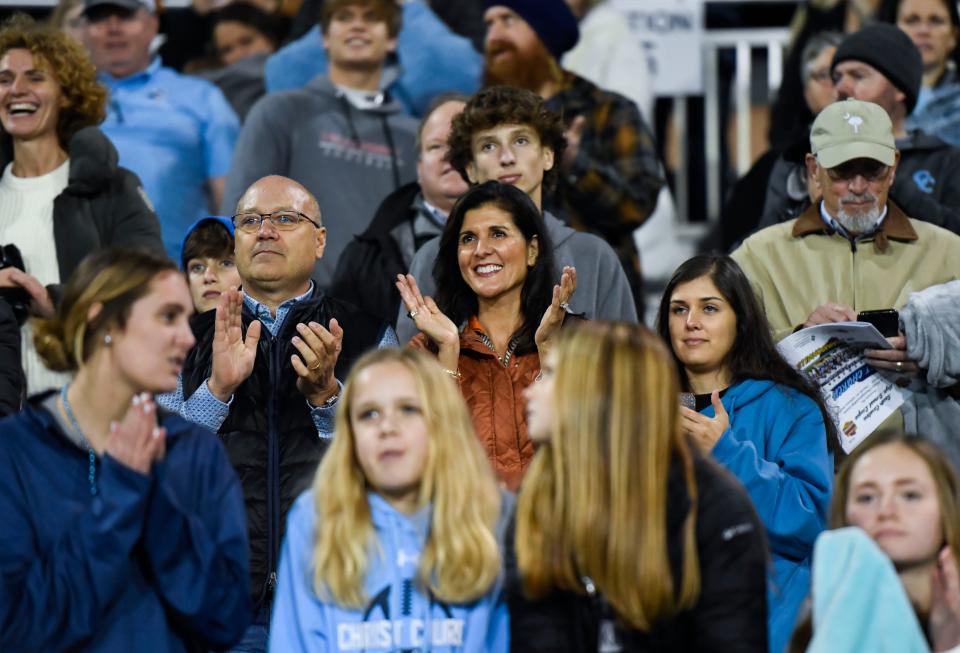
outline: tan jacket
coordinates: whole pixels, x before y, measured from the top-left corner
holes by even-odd
[[[850,306],[856,311],[901,308],[906,302],[910,293],[960,278],[960,236],[928,223],[908,218],[893,202],[888,202],[888,214],[877,236],[857,242],[854,249],[846,238],[832,232],[822,220],[818,204],[812,206],[796,219],[761,230],[746,240],[732,255],[750,280],[761,299],[776,340],[780,340],[800,326],[817,307],[830,301]]]
[[[481,340],[482,326],[474,317],[460,333],[459,370],[461,374],[460,388],[469,408],[477,434],[497,475],[512,492],[517,490],[534,454],[534,446],[528,435],[523,391],[533,382],[540,370],[539,354],[535,352],[512,356],[505,367],[494,352]],[[428,337],[421,333],[411,339],[410,346],[428,351]]]

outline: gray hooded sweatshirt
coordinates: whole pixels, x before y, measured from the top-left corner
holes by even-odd
[[[598,236],[574,230],[546,211],[544,217],[548,235],[554,244],[554,257],[559,271],[564,266],[574,266],[577,272],[577,288],[569,303],[572,313],[582,313],[588,319],[634,322],[638,321],[636,310],[627,278],[612,247]],[[436,237],[423,245],[416,253],[410,267],[410,271],[424,296],[432,296],[437,292],[432,272],[439,248],[440,237]],[[407,315],[407,308],[401,303],[396,330],[400,342],[405,343],[418,333],[415,323]]]
[[[313,279],[322,288],[329,287],[340,254],[355,235],[366,229],[383,199],[398,187],[416,179],[415,139],[417,122],[405,114],[399,104],[389,101],[373,109],[358,109],[324,76],[317,76],[304,88],[267,95],[258,101],[247,116],[238,140],[221,210],[226,215],[234,215],[237,201],[252,183],[267,175],[280,175],[292,178],[302,184],[317,198],[327,232],[325,254],[317,263]]]

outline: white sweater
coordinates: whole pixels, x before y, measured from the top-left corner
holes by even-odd
[[[14,176],[12,172],[12,163],[7,165],[0,180],[0,244],[14,244],[19,248],[24,260],[25,271],[36,278],[44,286],[61,282],[53,231],[53,210],[54,200],[67,186],[69,175],[69,160],[51,172],[38,177],[22,178]],[[52,372],[45,367],[36,352],[33,341],[33,330],[29,321],[22,331],[22,359],[27,381],[27,392],[31,394],[62,385],[70,379],[70,374]]]

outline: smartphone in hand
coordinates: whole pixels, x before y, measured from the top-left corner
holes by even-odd
[[[880,310],[864,311],[858,313],[857,321],[867,322],[875,326],[880,333],[885,337],[896,337],[899,333],[899,315],[897,310],[893,309],[884,309]]]

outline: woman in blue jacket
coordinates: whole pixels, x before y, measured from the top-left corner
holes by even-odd
[[[36,326],[37,349],[47,365],[59,371],[76,371],[74,379],[61,389],[32,397],[23,411],[0,422],[0,624],[0,650],[9,653],[25,651],[179,652],[230,645],[244,632],[249,616],[247,543],[242,494],[239,482],[218,440],[206,430],[157,409],[150,394],[174,389],[183,362],[194,340],[187,320],[193,308],[186,282],[173,262],[145,251],[110,249],[93,254],[80,264],[65,289],[57,316]]]
[[[455,383],[429,355],[412,349],[381,349],[367,355],[355,364],[341,396],[337,418],[337,433],[316,474],[313,488],[298,498],[290,512],[282,554],[270,636],[270,650],[285,653],[305,652],[427,650],[437,653],[477,653],[508,650],[508,617],[501,593],[501,556],[503,533],[511,504],[506,495],[501,495],[485,455],[473,431],[470,415]]]
[[[781,653],[794,626],[798,609],[809,590],[811,557],[814,541],[826,525],[833,472],[833,456],[840,451],[836,429],[817,389],[781,358],[774,345],[767,320],[746,276],[735,262],[727,256],[701,255],[684,262],[675,272],[663,294],[658,314],[658,329],[662,338],[670,344],[689,406],[682,409],[681,425],[701,451],[710,454],[742,482],[765,526],[772,555],[768,616],[770,651]]]

